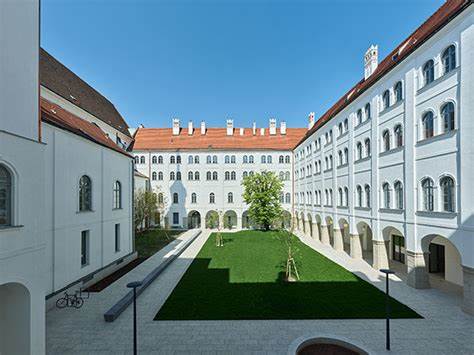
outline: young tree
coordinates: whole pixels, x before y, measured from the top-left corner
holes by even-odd
[[[243,181],[244,191],[243,197],[245,202],[249,205],[249,215],[252,220],[266,230],[268,230],[275,220],[280,217],[283,211],[281,205],[280,200],[283,184],[274,172],[268,172],[264,171],[264,172],[247,176]]]
[[[142,230],[145,226],[146,221],[150,219],[156,212],[158,208],[158,202],[156,192],[140,189],[135,193],[134,202],[134,216],[135,230],[138,232]]]

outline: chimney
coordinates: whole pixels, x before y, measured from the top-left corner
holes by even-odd
[[[188,123],[188,135],[193,135],[193,121],[190,120]]]
[[[256,123],[254,120],[252,127],[252,134],[255,135],[256,135],[257,127],[256,128]]]
[[[243,136],[244,134],[244,128],[240,128],[240,135]]]
[[[309,116],[308,117],[309,121],[308,126],[308,130],[312,128],[315,122],[315,114],[314,112],[310,112]]]
[[[270,118],[269,121],[269,134],[272,135],[276,135],[276,119],[274,118]]]
[[[178,118],[174,118],[172,121],[172,134],[175,135],[179,135],[180,131],[180,120]]]
[[[377,68],[378,64],[378,46],[376,45],[371,45],[369,49],[366,52],[364,58],[364,76],[366,80]]]
[[[226,127],[227,135],[228,136],[234,135],[233,134],[233,120],[231,119],[227,119]]]
[[[261,136],[264,136],[265,134],[265,128],[261,128],[260,131]]]
[[[204,120],[201,121],[201,125],[200,132],[201,130],[201,135],[205,135],[206,133],[206,125]]]
[[[286,135],[286,121],[281,121],[280,126],[281,124],[280,129],[281,136],[282,135]]]

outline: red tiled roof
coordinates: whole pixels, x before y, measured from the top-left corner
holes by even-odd
[[[303,141],[326,123],[334,117],[386,74],[400,63],[451,20],[471,4],[473,0],[447,0],[442,6],[419,27],[378,64],[377,68],[371,76],[365,80],[360,81],[345,94],[328,110],[322,115],[296,146],[300,145]]]
[[[50,102],[42,97],[41,100],[41,120],[46,123],[53,125],[59,128],[63,129],[87,139],[95,143],[116,151],[129,157],[131,157],[131,155],[116,145],[114,141],[112,140],[96,125],[80,118],[65,110],[59,106]]]
[[[265,127],[265,134],[262,136],[258,127],[257,134],[254,136],[251,128],[245,128],[242,137],[239,128],[235,128],[232,136],[226,136],[226,128],[207,128],[205,135],[201,135],[200,129],[194,129],[193,135],[188,135],[188,130],[182,128],[179,135],[173,136],[171,128],[139,128],[136,133],[133,145],[133,150],[193,150],[197,149],[234,150],[291,150],[297,144],[307,131],[307,128],[287,128],[286,135],[280,135],[280,129],[277,129],[276,135],[269,135],[269,129]]]

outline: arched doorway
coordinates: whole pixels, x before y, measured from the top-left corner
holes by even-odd
[[[322,231],[321,226],[322,221],[321,216],[317,214],[315,217],[316,223],[316,230],[317,228],[316,235],[317,235],[319,240],[321,241],[322,235],[321,236]]]
[[[308,213],[307,216],[308,233],[308,234],[311,238],[312,237],[314,236],[313,229],[313,224],[312,217],[310,213]]]
[[[304,214],[302,211],[300,215],[301,217],[301,222],[300,220],[301,228],[300,230],[303,232],[304,235],[306,232],[306,224],[304,216]]]
[[[200,228],[201,226],[201,216],[199,212],[194,210],[194,211],[189,212],[188,217],[188,227],[189,229]]]
[[[30,354],[30,294],[27,288],[21,284],[17,283],[7,283],[0,286],[0,354]]]
[[[341,232],[343,243],[343,251],[350,255],[350,240],[349,225],[348,221],[344,218],[340,218],[338,222],[339,228]]]
[[[326,223],[329,237],[329,241],[330,245],[334,247],[334,230],[333,219],[329,216],[327,216],[326,219]]]
[[[225,212],[223,219],[224,228],[229,229],[235,228],[237,225],[237,215],[235,211],[231,210]]]
[[[383,229],[382,234],[384,240],[387,244],[387,255],[389,262],[390,269],[391,269],[400,274],[404,275],[407,273],[406,258],[406,248],[405,239],[403,233],[398,229],[392,226],[388,226]]]
[[[365,222],[359,222],[357,225],[357,232],[358,232],[361,251],[362,257],[369,265],[373,265],[373,240],[371,227]]]
[[[290,229],[292,221],[291,220],[291,213],[285,210],[284,210],[280,219],[279,224],[277,227],[278,228],[286,229]]]
[[[206,220],[206,228],[213,229],[218,228],[219,224],[219,216],[217,212],[213,210],[207,212],[205,222]]]

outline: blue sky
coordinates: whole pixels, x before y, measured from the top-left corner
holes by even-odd
[[[172,117],[179,117],[185,125],[189,119],[197,123],[204,119],[211,126],[224,126],[225,118],[233,118],[235,125],[249,127],[254,119],[260,127],[267,126],[269,117],[286,120],[289,127],[306,127],[308,112],[314,111],[318,117],[363,76],[363,54],[372,42],[379,45],[380,60],[406,37],[442,4],[445,0],[385,0],[255,1],[199,0],[188,1],[102,0],[41,0],[41,43],[44,48],[114,103],[131,127],[142,123],[147,127],[170,127]]]

